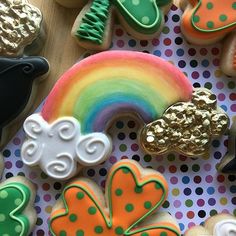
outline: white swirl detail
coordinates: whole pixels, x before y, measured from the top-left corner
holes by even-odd
[[[56,160],[54,160],[48,163],[46,167],[45,165],[45,173],[46,171],[48,175],[52,177],[56,176],[60,178],[61,179],[65,179],[68,177],[66,176],[71,176],[75,175],[77,169],[76,164],[72,156],[68,155],[68,153],[61,153],[60,155],[56,157]]]
[[[214,231],[214,235],[217,236],[236,236],[236,220],[230,219],[226,220],[225,220],[218,222],[215,226]]]
[[[40,114],[34,114],[28,117],[24,123],[24,128],[27,138],[23,144],[21,151],[21,155],[23,162],[27,165],[32,166],[39,165],[45,173],[53,178],[60,180],[65,180],[74,176],[79,170],[81,168],[78,163],[84,166],[96,165],[104,161],[108,156],[110,154],[112,145],[109,139],[105,134],[99,133],[94,133],[82,136],[80,132],[80,124],[74,117],[66,117],[58,119],[51,124],[47,123],[41,116]]]
[[[24,158],[24,163],[28,165],[34,166],[38,164],[39,163],[42,156],[43,151],[44,147],[35,141],[33,140],[29,140],[24,142],[21,151],[21,156],[25,157]]]
[[[58,119],[56,123],[54,123],[51,127],[51,129],[48,134],[49,134],[50,137],[52,137],[56,134],[58,134],[59,137],[64,140],[72,140],[78,133],[78,129],[80,130],[79,124],[77,121],[77,120],[69,118],[66,123],[65,120],[66,119]]]
[[[30,138],[35,139],[36,139],[39,134],[43,132],[43,126],[44,120],[43,122],[39,122],[39,120],[35,119],[35,116],[33,115],[29,117],[25,120],[23,127],[26,133]]]
[[[91,133],[93,134],[86,135],[80,138],[79,142],[76,147],[76,152],[78,157],[78,161],[81,165],[90,166],[99,164],[106,160],[106,159],[111,152],[111,148],[112,146],[110,140],[105,134],[99,133]]]

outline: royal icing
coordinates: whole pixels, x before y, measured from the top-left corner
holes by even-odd
[[[104,161],[110,153],[111,144],[107,136],[101,133],[94,133],[86,135],[81,135],[79,122],[74,117],[67,117],[59,119],[51,124],[49,124],[38,114],[34,114],[28,117],[24,123],[24,129],[28,138],[24,143],[21,150],[21,156],[24,163],[30,166],[39,165],[46,174],[56,179],[67,179],[75,175],[82,166],[87,166],[96,165]]]
[[[41,112],[37,117],[33,116],[34,121],[40,122],[39,128],[43,127],[43,132],[38,134],[35,138],[30,134],[34,128],[34,123],[25,124],[25,128],[28,138],[23,146],[22,153],[23,161],[27,164],[33,165],[42,163],[43,159],[48,166],[48,160],[56,160],[59,153],[63,153],[63,149],[75,153],[70,155],[74,158],[67,158],[66,172],[71,172],[67,176],[72,176],[75,172],[75,156],[79,162],[83,165],[88,164],[88,157],[82,164],[81,159],[85,156],[81,152],[77,155],[75,155],[77,147],[81,139],[77,136],[86,137],[97,137],[99,132],[99,138],[103,136],[104,150],[104,157],[100,159],[102,161],[109,156],[109,153],[112,149],[112,144],[106,135],[101,133],[106,131],[110,123],[117,115],[121,115],[125,113],[132,113],[140,117],[145,123],[153,121],[161,116],[167,107],[178,101],[186,101],[190,100],[192,93],[192,86],[189,81],[179,70],[169,63],[157,57],[142,53],[123,51],[116,51],[112,52],[105,52],[89,57],[78,63],[65,73],[58,81],[46,100]],[[58,139],[58,135],[49,137],[47,134],[53,125],[69,119],[75,121],[80,125],[81,135],[77,133],[70,141]],[[58,173],[50,171],[50,176],[57,178],[64,178],[62,173]],[[31,141],[36,148],[26,152],[26,146],[30,148]],[[51,150],[54,145],[62,147],[55,150]],[[47,150],[54,151],[50,155]],[[90,155],[85,154],[91,158],[94,154]],[[49,169],[44,166],[43,170]],[[44,143],[42,152],[42,143]],[[56,145],[59,141],[60,145]]]
[[[27,0],[1,0],[0,3],[0,54],[2,56],[17,56],[23,53],[25,47],[30,44],[39,36],[42,23],[42,15],[39,9],[29,4]]]
[[[152,236],[156,235],[175,236],[180,236],[180,231],[177,224],[167,221],[156,222],[149,217],[149,222],[145,220],[157,209],[163,204],[167,196],[167,184],[164,178],[156,171],[144,176],[136,164],[130,161],[124,161],[114,165],[111,170],[107,179],[106,188],[106,200],[102,193],[95,191],[88,180],[84,179],[77,180],[69,184],[64,190],[62,194],[62,199],[64,207],[56,210],[52,212],[50,222],[50,230],[53,235],[67,236],[78,235],[84,236],[89,235],[102,235],[106,236],[125,235],[129,235],[142,236],[147,235]]]
[[[236,27],[236,15],[235,17],[236,9],[236,2],[233,0],[222,1],[216,0],[207,1],[209,0],[192,0],[194,1],[189,1],[192,6],[192,9],[187,11],[183,16],[182,22],[182,26],[185,32],[191,36],[203,39],[219,38],[220,39],[228,32],[233,31]]]
[[[108,33],[106,32],[111,32],[113,25],[111,18],[113,18],[115,13],[122,18],[126,25],[139,33],[144,35],[147,37],[155,33],[160,32],[162,26],[164,21],[163,8],[171,4],[171,0],[165,0],[167,1],[159,0],[152,1],[142,0],[98,0],[91,0],[85,8],[87,10],[81,12],[78,17],[75,24],[76,26],[76,30],[72,30],[73,33],[78,40],[86,41],[89,43],[93,43],[99,45],[103,44],[107,40]]]
[[[91,5],[89,9],[82,18],[81,23],[76,33],[76,37],[80,38],[81,39],[90,41],[97,44],[102,44],[106,25],[107,18],[110,13],[109,12],[110,4],[110,0],[100,1],[102,0],[94,0],[91,4]]]
[[[15,119],[29,108],[28,104],[32,98],[31,99],[32,90],[34,90],[34,82],[38,77],[47,73],[49,69],[48,62],[44,58],[38,57],[29,57],[20,59],[4,58],[0,58],[0,109],[3,111],[0,116],[0,147],[4,141],[5,137],[6,127]]]
[[[30,222],[28,216],[24,215],[24,211],[28,204],[31,194],[30,190],[25,184],[14,182],[16,183],[10,183],[0,186],[0,235],[16,235],[23,236],[28,235],[30,227]]]
[[[161,154],[172,151],[175,151],[184,155],[191,156],[203,156],[209,154],[209,148],[213,137],[223,135],[227,130],[229,123],[229,119],[226,113],[217,106],[217,100],[216,96],[206,89],[200,89],[193,91],[192,101],[186,102],[179,102],[171,106],[166,110],[161,118],[144,127],[140,136],[141,138],[141,142],[146,152],[154,154]]]
[[[214,235],[217,236],[236,236],[236,220],[230,219],[226,219],[228,220],[224,220],[219,222],[215,225],[214,231]]]

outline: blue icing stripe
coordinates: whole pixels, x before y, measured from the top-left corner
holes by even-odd
[[[121,113],[126,112],[137,113],[142,116],[150,121],[158,118],[163,113],[167,106],[160,107],[159,114],[153,106],[153,105],[144,100],[137,96],[128,95],[124,96],[124,94],[120,95],[121,94],[115,94],[110,98],[106,97],[99,101],[97,101],[93,108],[86,114],[88,114],[86,118],[81,125],[81,130],[84,134],[89,133],[96,131],[104,131],[106,125],[114,116],[119,115],[117,112],[122,105],[124,109]],[[104,125],[101,125],[101,127],[93,127],[97,123],[102,123],[97,121],[97,118],[100,116],[103,120]],[[111,111],[113,114],[103,114],[106,109]],[[102,115],[107,117],[101,117]],[[143,113],[144,114],[140,114],[140,112]]]

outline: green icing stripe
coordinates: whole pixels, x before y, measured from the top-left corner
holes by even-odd
[[[106,25],[107,20],[109,15],[109,11],[110,5],[109,0],[94,0],[92,3],[90,8],[88,12],[86,12],[83,18],[78,30],[77,31],[76,36],[81,39],[88,40],[96,44],[102,44]]]
[[[23,236],[27,235],[28,232],[30,227],[30,223],[28,218],[22,214],[30,199],[30,192],[29,188],[24,185],[20,183],[10,183],[0,188],[0,235],[16,235]]]
[[[234,22],[218,28],[214,28],[214,18],[212,21],[208,21],[207,23],[208,31],[207,29],[203,29],[197,26],[196,23],[198,23],[200,21],[200,17],[196,14],[202,4],[202,0],[199,0],[198,4],[193,13],[191,18],[191,22],[194,28],[199,31],[202,32],[208,33],[212,32],[216,32],[227,29],[231,27],[236,26],[236,22]],[[225,15],[219,15],[219,19],[223,22],[227,20],[227,16]],[[211,10],[213,7],[214,6],[210,3],[208,3],[207,6],[208,10]],[[232,8],[232,9],[236,10],[236,5],[235,3],[235,9],[233,5]],[[236,13],[236,11],[235,10],[235,15]]]
[[[91,84],[86,88],[85,88],[81,94],[79,94],[79,98],[76,103],[75,108],[73,112],[73,116],[79,120],[82,125],[89,115],[91,110],[92,112],[97,105],[97,104],[102,105],[101,103],[104,101],[112,100],[114,96],[112,95],[120,95],[121,98],[124,97],[130,98],[135,97],[139,98],[146,103],[150,105],[149,111],[146,111],[154,118],[158,118],[158,115],[163,113],[167,106],[168,101],[164,100],[156,91],[155,88],[151,88],[147,83],[147,87],[143,82],[121,78],[115,78],[117,79],[104,80],[100,80],[95,83]],[[150,112],[150,107],[152,109]]]

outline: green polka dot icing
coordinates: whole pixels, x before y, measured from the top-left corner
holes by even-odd
[[[210,0],[199,0],[199,1],[194,8],[191,20],[192,22],[193,27],[197,30],[201,32],[215,32],[224,30],[232,27],[233,31],[235,26],[236,28],[236,16],[235,12],[236,8],[236,3],[232,0],[224,1],[214,0],[208,1]]]
[[[79,230],[76,232],[76,236],[84,236],[84,231],[83,230]]]
[[[28,235],[30,226],[29,220],[27,216],[23,215],[24,210],[28,203],[30,198],[30,190],[24,185],[20,183],[10,183],[0,187],[0,235],[6,235],[13,236],[17,235],[22,236]]]
[[[135,209],[134,208],[133,204],[129,204],[131,203],[127,204],[125,207],[125,209],[127,212],[131,212]]]
[[[84,193],[82,192],[78,192],[77,194],[77,198],[80,200],[84,198]]]
[[[71,214],[69,217],[69,218],[71,222],[75,222],[77,219],[77,215],[75,214]]]
[[[96,214],[97,210],[95,207],[91,207],[88,209],[88,213],[91,215],[92,215]]]
[[[102,226],[96,226],[94,230],[96,234],[102,234],[103,233],[103,229]]]
[[[121,196],[123,192],[123,190],[118,188],[118,190],[117,188],[115,192],[116,196]]]

